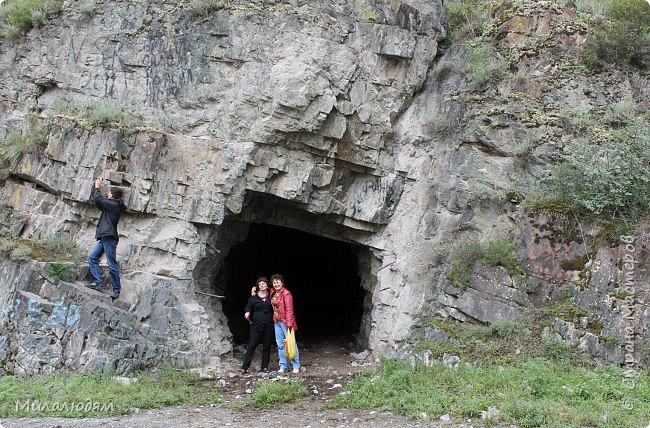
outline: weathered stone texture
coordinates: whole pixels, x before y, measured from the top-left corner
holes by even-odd
[[[193,290],[216,293],[213,282],[223,261],[218,250],[228,251],[227,231],[218,229],[227,216],[241,214],[251,193],[272,195],[296,203],[300,210],[324,216],[324,225],[301,222],[299,213],[285,218],[269,213],[268,221],[366,245],[380,253],[396,239],[372,236],[391,221],[405,192],[409,192],[403,173],[395,171],[388,138],[397,115],[407,107],[414,93],[420,89],[444,32],[440,1],[409,1],[395,6],[371,4],[372,13],[356,2],[237,3],[204,16],[192,16],[183,5],[116,2],[99,5],[94,16],[83,18],[67,10],[49,27],[31,32],[20,44],[5,43],[0,61],[3,72],[3,109],[13,112],[0,120],[0,128],[20,123],[20,114],[36,108],[49,114],[57,103],[97,103],[108,98],[128,115],[139,116],[165,132],[114,127],[89,128],[74,118],[58,116],[50,121],[46,150],[23,157],[3,191],[15,214],[28,213],[20,235],[34,240],[54,233],[67,235],[85,249],[93,244],[93,230],[98,214],[88,202],[90,181],[97,176],[125,189],[128,209],[120,228],[123,236],[118,249],[124,273],[123,299],[145,337],[164,337],[156,355],[190,365],[204,364],[230,350],[229,333],[219,302],[193,294]],[[366,323],[395,307],[388,319],[411,310],[414,296],[385,283],[392,293],[377,293],[367,310]],[[409,321],[382,322],[366,330],[365,341],[378,349],[394,335],[408,335]],[[12,292],[23,293],[22,300],[49,307],[59,302],[41,294],[24,295],[27,280],[17,281]],[[57,351],[47,366],[79,368]],[[14,319],[29,324],[21,305],[8,305]],[[364,288],[373,289],[376,279],[368,276]]]
[[[574,235],[562,240],[547,230],[562,228],[563,221],[541,212],[532,214],[520,206],[519,184],[545,175],[557,152],[573,137],[556,112],[565,107],[601,108],[628,96],[647,107],[648,89],[616,71],[592,79],[555,66],[584,41],[584,29],[571,12],[548,1],[525,2],[498,28],[496,43],[527,76],[497,79],[485,88],[475,88],[467,62],[470,46],[453,45],[437,58],[438,42],[445,37],[441,0],[377,1],[335,1],[229,2],[231,6],[197,16],[187,9],[188,2],[103,2],[91,18],[67,9],[51,23],[16,42],[0,39],[0,137],[24,125],[26,113],[53,114],[59,102],[98,104],[108,99],[144,127],[88,126],[76,117],[59,115],[49,119],[47,146],[21,158],[1,191],[10,208],[0,230],[34,240],[54,233],[69,237],[85,250],[92,246],[97,212],[87,199],[94,176],[125,189],[128,212],[122,219],[119,252],[124,278],[123,307],[114,314],[70,284],[51,285],[13,262],[0,263],[0,277],[9,281],[4,293],[0,358],[5,370],[35,373],[66,367],[80,370],[116,363],[121,372],[163,360],[193,366],[214,363],[233,346],[220,299],[200,293],[219,294],[224,287],[220,270],[231,247],[246,237],[248,221],[287,227],[359,245],[359,277],[366,294],[358,340],[373,352],[395,354],[421,319],[438,314],[469,322],[490,322],[519,317],[526,309],[555,303],[569,293],[580,306],[596,312],[606,331],[621,331],[620,302],[611,300],[619,272],[616,256],[602,253],[582,272],[563,269],[563,261],[579,259],[591,251]],[[513,235],[524,269],[542,284],[535,288],[499,267],[478,264],[466,291],[448,284],[449,261],[443,249],[468,236],[482,242]],[[606,359],[620,358],[620,353],[600,349],[579,325],[576,333],[559,321],[553,331]],[[29,308],[38,308],[38,318],[47,321],[54,311],[69,313],[72,304],[84,309],[73,326],[31,323]],[[642,292],[634,303],[639,337],[649,337],[647,297]],[[13,322],[26,331],[14,339],[7,333]],[[121,362],[105,354],[110,344]],[[103,340],[97,332],[112,326]]]

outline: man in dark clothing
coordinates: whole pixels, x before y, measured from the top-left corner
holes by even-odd
[[[97,225],[95,236],[98,242],[89,255],[88,259],[90,272],[94,281],[85,285],[90,288],[99,289],[103,288],[103,273],[99,265],[99,259],[105,252],[109,271],[109,275],[112,287],[111,299],[118,299],[121,291],[120,274],[119,266],[116,259],[116,249],[119,238],[117,227],[124,205],[122,199],[123,193],[121,189],[112,186],[106,197],[102,196],[100,189],[102,180],[95,178],[92,196],[96,206],[102,212]]]

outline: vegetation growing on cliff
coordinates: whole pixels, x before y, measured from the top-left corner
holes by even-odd
[[[650,68],[650,5],[644,0],[610,0],[602,3],[605,7],[604,16],[592,19],[593,25],[592,35],[582,52],[583,59],[590,68],[595,69],[606,67],[610,64],[638,69],[647,72]]]
[[[47,126],[40,123],[39,118],[35,115],[28,115],[25,130],[9,132],[0,146],[0,179],[6,178],[8,169],[16,166],[20,161],[24,155],[45,146],[47,139]]]
[[[113,126],[126,126],[128,122],[125,115],[119,107],[109,100],[107,100],[97,103],[93,103],[89,102],[85,103],[60,101],[55,104],[55,114],[65,117],[74,119],[82,126],[89,128]]]
[[[450,250],[450,256],[452,267],[451,271],[448,276],[448,280],[455,286],[465,289],[469,286],[476,262],[481,261],[491,266],[501,266],[511,275],[519,274],[523,276],[524,272],[516,256],[515,252],[514,241],[510,238],[501,239],[485,242],[481,242],[471,239],[461,240]]]
[[[0,37],[8,37],[29,32],[32,28],[37,27],[43,23],[52,15],[61,11],[63,3],[61,0],[7,0],[0,7]]]
[[[229,5],[230,1],[228,0],[191,0],[183,6],[192,16],[206,16],[210,13],[226,7]]]
[[[556,130],[557,134],[538,137],[522,143],[515,153],[524,163],[524,176],[533,168],[536,172],[520,180],[527,185],[512,184],[514,189],[536,208],[551,208],[598,225],[602,231],[598,237],[606,241],[625,230],[629,230],[650,214],[650,124],[650,115],[629,96],[622,98],[619,90],[602,94],[610,103],[604,109],[602,100],[585,101],[569,107],[548,97],[552,88],[563,88],[574,79],[607,80],[612,73],[624,73],[636,85],[644,85],[650,63],[650,5],[644,0],[593,0],[538,2],[511,0],[480,1],[476,0],[452,0],[444,3],[449,19],[448,28],[454,43],[466,45],[468,90],[482,92],[491,87],[488,98],[476,94],[473,107],[481,107],[482,102],[491,101],[498,106],[498,96],[510,89],[510,97],[521,94],[513,90],[521,86],[523,95],[529,102],[528,117],[507,112],[512,119],[510,123],[494,119],[487,113],[486,126],[515,129],[523,124],[526,128]],[[551,19],[560,19],[563,24],[544,33],[528,17],[533,9]],[[547,151],[542,163],[534,155],[537,144],[554,142],[554,154]],[[553,72],[531,77],[526,71],[543,66]],[[509,46],[494,38],[508,33],[517,42]],[[562,38],[554,39],[558,34],[568,39],[578,32],[575,43],[559,47]],[[499,76],[510,72],[512,85],[505,85]],[[579,22],[568,20],[573,12],[577,15]],[[503,58],[504,65],[498,66],[497,58]],[[591,84],[586,82],[584,91],[589,92]]]
[[[59,262],[79,262],[85,258],[79,251],[79,250],[73,241],[57,236],[50,236],[40,240],[19,239],[13,236],[0,237],[0,256],[9,256],[9,258],[16,260],[23,260],[29,258],[42,261]]]
[[[629,221],[636,222],[650,213],[650,136],[645,115],[638,116],[631,113],[622,113],[621,104],[611,106],[601,122],[594,118],[590,126],[576,138],[566,145],[560,157],[560,162],[553,167],[548,185],[550,197],[576,213],[587,217]]]

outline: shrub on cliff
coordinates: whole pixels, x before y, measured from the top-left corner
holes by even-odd
[[[5,139],[0,145],[0,168],[8,166],[13,167],[19,163],[24,154],[32,152],[41,147],[44,147],[47,141],[48,130],[46,125],[40,125],[38,117],[34,115],[28,115],[26,128],[21,132],[13,132],[8,134]]]
[[[61,11],[62,7],[62,1],[58,0],[9,0],[0,5],[0,36],[5,37],[14,33],[20,33],[25,34],[35,27],[36,27],[54,13]]]
[[[592,37],[582,52],[584,62],[591,68],[595,68],[605,63],[611,63],[646,70],[650,70],[650,4],[645,0],[608,0],[606,10],[605,19],[597,24]]]
[[[183,7],[189,12],[191,16],[207,16],[211,13],[220,9],[224,8],[228,6],[230,2],[227,0],[191,0],[186,4]]]
[[[465,289],[469,286],[473,272],[474,267],[477,261],[481,261],[491,266],[500,266],[505,268],[509,275],[515,274],[524,275],[524,272],[516,256],[516,249],[512,238],[505,238],[503,239],[495,240],[482,243],[472,239],[461,239],[452,247],[450,255],[452,268],[447,278],[450,283],[463,289]]]
[[[495,13],[507,2],[499,1],[471,0],[448,0],[443,3],[448,19],[448,31],[452,38],[456,40],[476,38],[491,32],[496,28],[493,21]]]
[[[566,146],[560,162],[552,170],[549,184],[553,198],[561,202],[570,210],[589,217],[612,220],[619,219],[635,222],[650,212],[650,132],[644,121],[620,129],[616,129],[594,126],[591,135],[575,139]]]

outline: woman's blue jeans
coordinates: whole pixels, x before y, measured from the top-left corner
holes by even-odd
[[[113,292],[119,295],[121,290],[120,273],[119,265],[117,264],[116,255],[117,240],[112,237],[102,237],[89,255],[88,259],[90,272],[94,282],[98,284],[103,284],[104,280],[102,270],[99,265],[99,261],[103,253],[105,253],[109,271],[110,282],[111,282]]]
[[[288,366],[288,362],[285,353],[285,347],[286,329],[284,324],[282,322],[278,323],[274,323],[275,335],[279,358],[279,368],[287,370]],[[300,367],[298,347],[296,343],[296,356],[291,362],[294,369]]]

